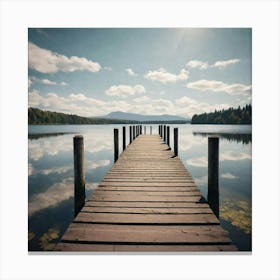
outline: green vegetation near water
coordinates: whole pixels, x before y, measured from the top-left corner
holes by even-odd
[[[123,120],[112,119],[94,118],[90,118],[82,117],[77,115],[60,113],[59,112],[45,111],[35,108],[28,108],[28,124],[117,124],[122,123],[120,124],[133,123],[139,123],[135,121]]]
[[[240,106],[236,109],[232,108],[225,110],[216,111],[211,113],[195,114],[192,118],[191,123],[194,124],[251,124],[252,122],[252,109],[251,105],[247,105],[241,109]]]

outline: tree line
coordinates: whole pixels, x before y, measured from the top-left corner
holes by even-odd
[[[57,112],[48,111],[44,111],[37,108],[33,108],[31,107],[29,108],[28,109],[28,124],[117,124],[122,123],[126,124],[127,123],[138,123],[133,121],[125,120],[110,119],[100,118],[90,118],[78,116],[79,115],[61,113]]]
[[[252,122],[252,106],[249,104],[242,108],[240,106],[237,108],[231,108],[224,110],[218,110],[220,111],[215,110],[215,111],[210,113],[196,114],[192,117],[191,123],[194,124],[251,124]]]

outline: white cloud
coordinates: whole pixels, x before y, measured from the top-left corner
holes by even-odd
[[[141,97],[140,97],[133,99],[134,102],[141,103],[145,102],[151,99],[147,96],[143,96]]]
[[[194,178],[196,183],[200,185],[203,185],[208,183],[208,176],[201,176],[203,177],[195,178]]]
[[[186,163],[189,165],[197,167],[207,167],[208,163],[208,161],[206,157],[196,157],[198,158],[193,158],[186,160]]]
[[[37,83],[47,85],[57,85],[58,83],[54,81],[52,81],[48,79],[40,79],[36,77],[33,76],[29,78],[28,83],[29,81],[29,86],[33,83]],[[62,82],[60,83],[59,84],[59,85],[64,86],[68,85],[66,84],[68,83]]]
[[[64,55],[59,54],[46,49],[41,48],[33,43],[29,42],[28,45],[28,64],[30,68],[42,73],[55,73],[59,71],[67,72],[71,72],[79,70],[82,71],[84,70],[92,72],[96,72],[100,71],[101,67],[99,63],[86,59],[88,58],[74,56],[68,57]]]
[[[181,80],[187,80],[189,76],[189,72],[183,68],[178,75],[175,74],[167,72],[164,68],[160,68],[160,69],[152,71],[150,69],[144,76],[145,78],[150,80],[162,82],[161,83],[175,82]]]
[[[96,168],[108,166],[110,164],[110,160],[100,160],[98,161],[86,161],[85,165],[86,169],[96,169]]]
[[[131,68],[127,68],[126,71],[128,75],[133,76],[137,76],[137,75]]]
[[[251,93],[251,85],[237,84],[227,84],[221,81],[211,80],[199,80],[197,81],[188,83],[186,86],[187,88],[199,90],[203,91],[224,92],[225,92],[231,95],[247,94]]]
[[[198,113],[206,112],[210,112],[215,110],[220,110],[229,108],[231,106],[228,104],[211,104],[202,102],[198,102],[197,100],[185,96],[181,98],[176,100],[175,102],[178,107],[178,109],[182,115],[186,115],[191,116]]]
[[[113,86],[106,90],[106,94],[110,96],[125,97],[131,96],[137,94],[145,93],[146,91],[144,87],[145,86],[139,85],[132,86],[126,85],[117,85],[119,86],[113,85]]]
[[[201,70],[204,70],[208,68],[208,62],[205,62],[197,60],[193,60],[189,61],[186,65],[188,67],[193,68],[197,68]]]
[[[225,160],[232,161],[248,160],[252,158],[250,154],[238,152],[230,151],[226,151],[220,154],[220,160],[223,161],[227,161]]]
[[[225,173],[221,175],[222,178],[229,179],[238,179],[239,177],[234,175],[230,173]]]
[[[29,92],[29,107],[37,107],[46,110],[75,114],[88,117],[104,115],[114,111],[119,111],[143,114],[168,114],[189,117],[198,113],[229,108],[230,106],[226,104],[214,104],[210,105],[207,103],[199,102],[186,96],[176,100],[175,102],[171,100],[161,98],[155,99],[148,97],[142,96],[138,98],[134,98],[134,103],[118,99],[106,101],[89,97],[82,93],[72,93],[67,96],[60,96],[55,93],[49,93],[44,96],[40,94],[36,89]],[[133,90],[142,91],[140,87]]]
[[[222,61],[217,61],[212,65],[211,66],[211,67],[215,67],[221,69],[223,69],[230,65],[232,65],[237,63],[241,60],[237,59],[232,59],[228,60]]]
[[[64,179],[60,182],[56,183],[48,188],[45,192],[43,192],[33,195],[30,200],[28,206],[28,214],[31,215],[40,210],[53,206],[55,206],[61,202],[70,198],[73,197],[73,190],[74,190],[73,186],[74,182],[73,183],[73,178],[66,178],[68,179]]]
[[[28,163],[28,176],[33,175],[34,169],[32,164],[30,163]]]

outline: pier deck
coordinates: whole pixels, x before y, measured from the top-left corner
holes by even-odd
[[[179,157],[174,157],[174,153],[162,141],[159,135],[139,135],[125,150],[99,185],[90,199],[86,201],[85,205],[67,229],[56,247],[57,251],[116,251],[133,252],[140,251],[144,252],[213,251],[233,251],[237,250],[225,230],[221,227],[219,221],[212,211],[208,204],[202,197],[193,179],[188,172]]]

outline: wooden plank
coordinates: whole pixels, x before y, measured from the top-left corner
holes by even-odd
[[[103,244],[95,244],[73,243],[66,243],[62,242],[57,245],[56,249],[57,251],[80,252],[118,252],[118,254],[121,252],[125,253],[128,252],[181,252],[183,253],[188,252],[215,252],[219,251],[224,252],[233,252],[238,250],[234,245],[125,245]]]
[[[100,207],[85,206],[82,210],[83,212],[104,213],[130,213],[141,214],[139,213],[146,214],[150,213],[157,214],[179,214],[190,213],[197,214],[197,213],[204,214],[206,213],[211,215],[212,211],[210,208],[201,207],[203,208],[143,208],[137,207],[139,208],[119,207]]]
[[[170,224],[168,225],[175,224],[219,224],[219,222],[215,215],[211,214],[179,214],[175,215],[169,214],[164,215],[152,214],[124,214],[120,213],[116,214],[106,213],[92,213],[80,212],[74,220],[75,222],[96,223],[101,223],[124,224]]]
[[[95,198],[111,196],[117,196],[121,197],[132,196],[136,198],[137,197],[141,197],[146,196],[144,197],[154,196],[158,197],[163,196],[175,197],[179,197],[184,196],[182,197],[191,196],[201,196],[201,192],[197,190],[193,191],[182,191],[178,192],[174,191],[164,191],[166,192],[158,191],[152,191],[154,192],[148,191],[137,191],[133,192],[129,191],[120,191],[108,192],[97,189],[95,192],[94,196]]]
[[[228,236],[228,233],[221,228],[214,231],[208,230],[203,230],[201,226],[194,230],[188,230],[188,227],[175,227],[177,228],[169,227],[164,227],[164,229],[157,227],[149,228],[151,227],[142,227],[140,226],[136,228],[130,227],[122,228],[124,227],[118,227],[110,229],[107,228],[101,229],[93,224],[77,224],[73,223],[70,226],[66,234],[63,236],[62,241],[88,242],[103,243],[153,243],[153,244],[157,243],[180,244],[184,243],[193,244],[204,243],[208,244],[212,243],[217,244],[230,244],[231,242]]]
[[[96,191],[134,191],[132,192],[141,191],[147,191],[151,192],[152,191],[159,192],[180,191],[186,192],[193,191],[197,191],[197,187],[193,186],[195,187],[188,186],[190,187],[169,187],[163,186],[159,187],[143,186],[145,187],[134,186],[130,187],[124,186],[99,186],[101,187],[97,187]]]
[[[110,195],[102,196],[97,195],[92,198],[91,201],[99,201],[120,202],[197,202],[201,199],[201,195],[187,196],[139,196],[133,195],[119,196],[115,196],[112,194]]]
[[[168,187],[177,186],[177,187],[180,186],[184,187],[191,186],[195,186],[195,183],[190,181],[190,182],[174,183],[172,182],[161,182],[163,183],[157,182],[102,182],[98,185],[103,186],[141,186],[139,187],[148,186],[170,186]]]
[[[125,201],[127,202],[121,201],[110,202],[108,201],[100,201],[88,200],[85,205],[86,206],[107,207],[113,207],[111,206],[118,207],[131,207],[138,208],[136,207],[144,208],[142,207],[155,208],[178,208],[178,207],[183,208],[187,208],[194,207],[192,208],[201,207],[209,208],[209,205],[205,203],[185,202],[187,201],[181,202],[177,201],[177,202],[149,202],[145,201],[141,202]]]

